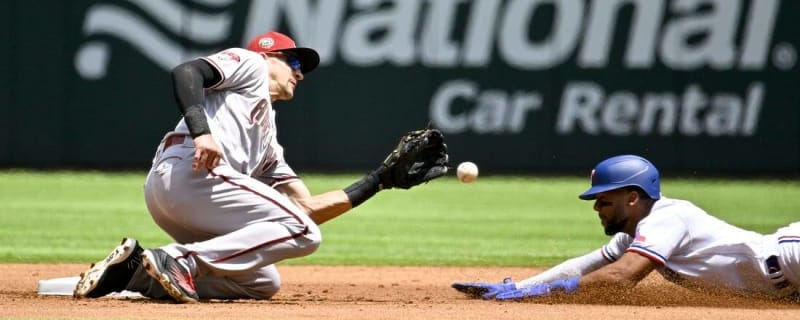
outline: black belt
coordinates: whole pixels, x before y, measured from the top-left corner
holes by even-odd
[[[778,289],[784,289],[790,285],[789,281],[784,277],[783,273],[781,273],[781,269],[780,265],[778,261],[778,257],[773,255],[767,258],[765,262],[767,270],[770,275],[777,274],[777,275],[771,277],[772,280],[776,281],[775,286]],[[778,281],[781,277],[784,280]]]

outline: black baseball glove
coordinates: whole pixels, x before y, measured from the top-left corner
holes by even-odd
[[[446,174],[448,161],[447,149],[442,132],[436,129],[428,128],[420,130],[412,131],[402,136],[397,146],[386,158],[377,172],[380,180],[380,189],[398,188],[407,189],[439,177]]]

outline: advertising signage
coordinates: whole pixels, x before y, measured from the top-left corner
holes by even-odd
[[[119,108],[141,110],[126,114],[130,120],[143,124],[127,142],[136,152],[115,158],[108,165],[137,165],[145,163],[163,133],[171,128],[179,115],[172,100],[167,72],[180,62],[232,46],[243,46],[251,37],[272,29],[291,34],[299,44],[318,49],[322,66],[299,85],[296,101],[277,104],[280,133],[289,160],[298,167],[329,169],[363,169],[379,160],[402,133],[430,123],[445,133],[455,161],[471,160],[494,172],[544,172],[583,171],[601,159],[620,152],[645,155],[664,168],[680,172],[743,173],[797,173],[800,168],[800,124],[797,55],[800,2],[773,0],[388,0],[258,1],[199,1],[181,5],[171,1],[87,2],[76,6],[73,26],[63,29],[69,60],[67,110],[78,104],[96,113],[91,119],[95,124],[108,115],[102,96],[119,95],[137,97],[116,102]],[[61,142],[76,145],[83,153],[62,152],[60,162],[97,165],[91,145],[116,145],[81,129]],[[112,118],[104,122],[111,132],[122,130]]]

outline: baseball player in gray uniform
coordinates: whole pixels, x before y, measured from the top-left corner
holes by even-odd
[[[152,298],[170,298],[180,302],[195,302],[202,298],[234,299],[239,298],[266,299],[274,295],[281,286],[280,276],[274,264],[284,259],[304,256],[316,251],[322,239],[318,225],[338,216],[365,201],[381,190],[395,187],[408,188],[446,174],[447,156],[443,136],[435,129],[419,130],[402,138],[399,147],[378,168],[347,188],[313,196],[285,160],[283,150],[277,139],[274,101],[291,100],[298,85],[319,63],[319,55],[311,48],[297,47],[291,38],[278,32],[268,32],[253,39],[246,48],[232,48],[178,65],[172,72],[174,94],[183,117],[172,132],[167,133],[158,147],[144,187],[146,204],[153,220],[176,241],[159,248],[143,249],[135,239],[127,238],[104,259],[94,264],[82,274],[73,294],[78,298],[93,298],[124,290],[135,291]],[[412,175],[408,173],[411,166],[423,168]]]
[[[515,283],[508,279],[498,283],[457,282],[452,285],[455,289],[473,296],[489,299],[506,300],[549,295],[554,292],[570,293],[598,288],[608,290],[631,288],[655,269],[668,280],[685,287],[708,291],[759,297],[797,299],[800,282],[800,222],[778,229],[775,234],[763,235],[736,227],[710,215],[689,201],[667,198],[661,194],[659,172],[650,161],[636,155],[621,155],[604,160],[596,166],[591,175],[591,187],[578,198],[592,201],[607,235],[612,236],[610,242],[601,248],[582,256],[570,259],[530,278]]]

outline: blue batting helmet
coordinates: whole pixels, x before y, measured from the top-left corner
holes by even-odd
[[[591,188],[579,195],[579,199],[588,200],[595,199],[596,194],[629,186],[635,186],[640,188],[652,199],[660,199],[660,186],[659,173],[656,167],[648,160],[639,156],[633,155],[621,155],[609,158],[601,162],[592,170],[591,177]]]

